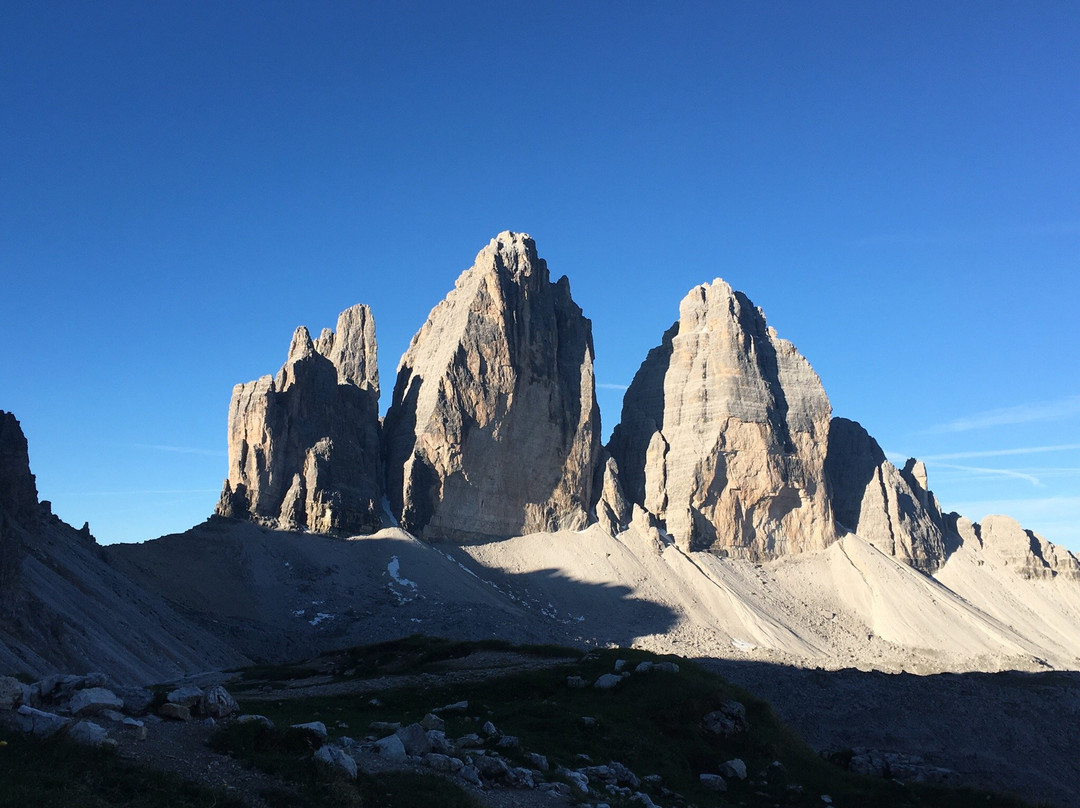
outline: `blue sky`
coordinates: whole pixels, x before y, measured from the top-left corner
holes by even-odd
[[[375,310],[386,408],[396,365],[411,336],[480,248],[503,228],[530,232],[555,275],[569,275],[574,297],[593,321],[604,433],[617,422],[622,390],[694,285],[720,276],[747,294],[820,373],[836,414],[860,421],[890,453],[924,457],[938,498],[974,519],[1000,510],[1080,551],[1080,383],[1076,310],[1080,294],[1080,6],[1069,2],[403,3],[57,3],[11,1],[0,5],[0,314],[8,338],[0,357],[0,404],[23,421],[41,494],[67,522],[88,521],[99,541],[138,540],[184,529],[209,515],[226,472],[225,429],[231,385],[277,371],[295,325],[332,326],[340,309],[364,301]]]

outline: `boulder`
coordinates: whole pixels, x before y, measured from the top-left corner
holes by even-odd
[[[702,719],[702,727],[708,733],[725,737],[747,730],[749,726],[744,705],[734,700],[728,700],[721,705],[720,709],[709,713]]]
[[[473,758],[473,765],[477,770],[482,778],[486,780],[499,780],[507,776],[510,770],[505,760],[500,757],[492,755],[480,755]]]
[[[385,759],[389,761],[399,762],[405,760],[407,756],[406,750],[400,738],[395,733],[379,740],[374,743],[374,748],[375,752]]]
[[[407,754],[413,756],[422,756],[431,751],[431,743],[426,730],[418,723],[413,723],[397,730],[396,735],[400,740]]]
[[[727,792],[727,784],[723,777],[716,774],[704,773],[699,775],[699,780],[702,786],[713,791],[722,792]]]
[[[194,707],[200,702],[205,692],[200,687],[189,685],[177,688],[173,690],[166,695],[166,699],[167,703],[184,706],[190,709]]]
[[[593,687],[599,689],[611,689],[618,685],[622,681],[622,677],[616,674],[610,673],[606,673],[598,677],[593,684]]]
[[[67,732],[67,738],[77,743],[88,746],[99,747],[105,744],[108,737],[106,729],[97,724],[87,721],[79,721],[72,725]]]
[[[15,724],[22,731],[42,738],[49,737],[72,724],[70,719],[51,713],[39,710],[22,704],[15,713]]]
[[[322,763],[334,771],[341,773],[349,779],[356,780],[358,773],[357,762],[341,747],[333,744],[327,744],[320,747],[314,754],[314,759]]]
[[[402,358],[384,429],[388,499],[403,528],[429,539],[472,540],[585,527],[595,500],[593,489],[601,454],[599,410],[595,398],[591,325],[571,298],[567,278],[551,283],[546,262],[538,257],[534,241],[525,234],[502,232],[477,255],[474,265],[463,273],[446,299],[436,306]]]
[[[443,731],[439,730],[427,730],[427,735],[431,750],[437,753],[448,754],[454,751],[454,746]]]
[[[432,713],[427,713],[419,723],[426,730],[445,730],[445,721]]]
[[[374,321],[367,306],[356,305],[340,314],[336,333],[326,329],[316,341],[302,325],[294,333],[287,360],[275,377],[268,376],[234,387],[229,414],[229,473],[216,511],[221,516],[249,519],[279,529],[351,534],[376,532],[382,524],[378,404],[379,388]]]
[[[728,779],[734,779],[745,780],[747,776],[747,769],[744,761],[738,758],[734,758],[725,762],[720,765],[719,770],[720,775]]]
[[[84,716],[93,715],[106,710],[119,710],[123,708],[123,700],[110,690],[98,686],[77,691],[73,696],[70,703],[70,711],[77,716]]]
[[[301,723],[292,725],[292,729],[303,731],[311,734],[317,737],[320,741],[325,741],[328,735],[327,729],[324,723],[320,721]]]
[[[259,724],[267,729],[273,730],[276,726],[272,720],[265,716],[257,714],[242,714],[235,719],[239,724],[255,723]]]
[[[879,445],[859,423],[842,418],[834,418],[830,427],[825,469],[830,488],[834,515],[840,525],[854,532],[883,552],[927,573],[933,572],[943,564],[946,558],[943,520],[932,494],[926,489],[927,481],[925,466],[912,458],[901,472],[885,456]]]
[[[0,709],[5,710],[10,710],[25,702],[24,701],[25,686],[15,678],[7,676],[0,676]]]
[[[719,279],[692,289],[680,304],[680,317],[643,362],[624,397],[622,414],[608,447],[617,464],[623,491],[628,500],[654,515],[681,549],[709,550],[755,560],[826,547],[836,536],[823,470],[831,407],[816,373],[790,342],[781,339],[750,300]]]
[[[159,707],[158,714],[165,718],[182,721],[187,721],[191,719],[191,711],[188,706],[171,702],[166,702]]]
[[[223,718],[238,712],[239,706],[236,701],[223,686],[218,685],[212,687],[205,691],[199,702],[199,713],[204,716],[215,718]]]

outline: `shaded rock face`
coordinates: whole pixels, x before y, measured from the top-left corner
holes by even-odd
[[[448,297],[434,308],[400,363],[392,403],[383,425],[388,501],[404,528],[425,538],[463,540],[583,527],[587,523],[600,451],[600,422],[594,387],[591,324],[571,298],[567,278],[551,283],[546,263],[538,257],[533,239],[523,234],[503,232],[478,254],[474,265],[460,276]]]
[[[16,584],[24,553],[24,546],[15,525],[30,527],[38,520],[39,506],[35,478],[30,469],[27,442],[18,421],[14,415],[0,410],[0,604],[8,603],[14,595],[13,589]]]
[[[974,525],[976,535],[981,546],[981,551],[1003,565],[1013,568],[1024,579],[1047,579],[1059,576],[1072,580],[1080,580],[1080,560],[1069,551],[1052,543],[1030,530],[1026,530],[1013,518],[1000,515],[992,515],[984,518],[981,523]]]
[[[876,440],[858,423],[844,418],[834,418],[831,423],[825,469],[831,493],[834,516],[839,524],[875,545],[879,550],[927,573],[938,569],[946,558],[945,526],[935,499],[928,490],[925,466],[919,461],[909,460],[902,472],[888,461]]]
[[[356,305],[340,314],[335,333],[326,328],[314,342],[302,325],[293,336],[287,361],[275,377],[265,376],[234,388],[229,411],[229,472],[216,513],[245,519],[287,530],[305,529],[322,533],[371,533],[381,527],[381,502],[378,403],[379,388],[374,321],[367,306]]]
[[[22,431],[20,423],[12,413],[0,411],[0,511],[4,512],[11,520],[21,523],[31,522],[37,518],[39,507],[35,478],[30,469],[27,441]]]
[[[683,549],[724,551],[734,556],[758,559],[827,546],[836,537],[823,472],[831,408],[817,374],[788,341],[779,338],[750,300],[719,279],[691,290],[680,305],[680,317],[641,366],[625,396],[620,424],[616,427],[608,450],[617,462],[625,496],[662,520],[668,533]]]

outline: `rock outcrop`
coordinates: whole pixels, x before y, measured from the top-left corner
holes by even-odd
[[[1004,566],[1013,568],[1020,577],[1027,579],[1047,579],[1059,576],[1065,579],[1080,581],[1080,560],[1071,552],[1050,542],[1032,531],[1024,529],[1014,518],[1001,515],[991,515],[984,518],[982,522],[973,526],[982,554]]]
[[[825,469],[831,493],[833,512],[838,523],[875,545],[879,550],[927,573],[935,571],[946,559],[945,529],[940,511],[932,494],[927,488],[926,466],[911,458],[901,472],[889,461],[874,438],[859,423],[842,418],[834,418],[831,423]]]
[[[594,387],[591,324],[572,299],[567,278],[551,283],[546,262],[538,257],[533,239],[524,234],[503,232],[478,254],[474,265],[460,276],[448,297],[434,308],[401,361],[391,406],[385,419],[384,438],[388,500],[403,527],[428,539],[470,540],[585,526],[592,505],[595,474],[600,456],[600,422]]]
[[[616,427],[609,448],[618,465],[625,495],[663,521],[667,533],[684,549],[722,551],[738,557],[761,559],[826,546],[836,538],[823,470],[831,407],[816,373],[790,342],[779,338],[750,300],[719,279],[692,289],[680,304],[680,317],[641,366],[625,396],[620,424]]]
[[[245,518],[280,529],[349,534],[374,532],[382,526],[378,405],[379,386],[374,321],[367,306],[357,305],[341,313],[335,333],[326,328],[314,342],[303,325],[295,331],[287,360],[275,378],[268,376],[234,387],[229,414],[229,472],[217,510],[221,516]]]
[[[39,512],[38,494],[35,479],[30,469],[27,442],[19,422],[12,413],[0,411],[0,510],[10,519],[19,523],[28,523],[36,520]]]
[[[40,511],[35,479],[30,470],[27,442],[17,418],[12,414],[0,410],[0,606],[12,601],[24,553],[24,547],[17,525],[28,527],[37,522]]]

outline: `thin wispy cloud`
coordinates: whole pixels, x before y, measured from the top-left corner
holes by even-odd
[[[62,492],[53,496],[68,496],[72,497],[83,496],[126,496],[149,495],[180,495],[218,493],[220,489],[159,489],[157,490],[99,491],[92,491]]]
[[[597,383],[596,386],[598,389],[602,389],[624,391],[628,390],[628,385],[623,384],[611,383]]]
[[[928,428],[922,433],[953,433],[993,427],[1060,419],[1080,414],[1080,394],[1066,398],[1053,401],[1033,403],[985,411]]]
[[[985,475],[1005,477],[1024,480],[1036,486],[1044,485],[1039,478],[1033,474],[1025,471],[1014,469],[1003,469],[969,466],[935,462],[931,468],[942,468]]]
[[[927,461],[939,461],[959,459],[967,459],[985,457],[996,457],[1076,450],[1080,450],[1080,443],[1070,443],[1057,445],[973,451],[959,452],[924,456],[920,459]]]
[[[202,455],[213,456],[225,456],[227,452],[220,450],[207,449],[198,447],[191,447],[155,444],[135,444],[136,448],[173,453]]]

